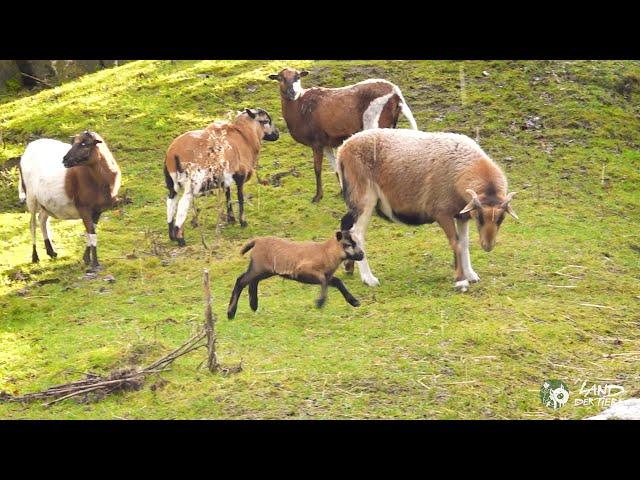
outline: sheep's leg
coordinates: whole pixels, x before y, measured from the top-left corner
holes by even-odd
[[[462,262],[461,267],[465,278],[472,283],[478,282],[480,278],[472,268],[471,263],[469,249],[469,221],[467,220],[456,219],[455,221],[458,233],[458,240],[461,251],[461,260]]]
[[[243,187],[245,182],[246,176],[238,174],[234,174],[233,177],[237,187],[237,194],[239,206],[239,211],[240,227],[246,227],[247,225],[244,214],[244,200]]]
[[[325,147],[324,150],[324,154],[328,157],[332,171],[334,171],[338,180],[338,182],[340,186],[340,191],[339,196],[342,195],[342,184],[340,176],[337,170],[337,166],[333,148],[329,147]]]
[[[352,229],[352,234],[356,241],[364,252],[365,242],[365,232],[369,223],[375,203],[375,198],[374,201],[367,205],[363,213],[359,216]],[[378,279],[373,275],[368,262],[368,257],[366,254],[363,260],[357,262],[361,278],[364,283],[370,286],[377,286],[380,284]]]
[[[322,168],[323,152],[322,148],[318,148],[314,147],[313,150],[314,163],[314,167],[316,182],[316,193],[312,200],[313,204],[319,202],[323,197],[322,179],[321,178]]]
[[[171,191],[167,199],[167,220],[169,237],[172,242],[176,240],[174,219],[175,219],[177,213],[178,203],[178,197],[176,191]]]
[[[96,216],[86,208],[79,211],[87,234],[87,244],[83,258],[84,264],[90,264],[91,268],[88,271],[96,271],[102,269],[98,261],[97,252],[97,237],[94,220]]]
[[[360,306],[360,302],[349,292],[343,282],[339,279],[335,277],[332,277],[329,282],[329,285],[338,289],[349,304],[355,307]]]
[[[37,253],[36,246],[36,209],[34,208],[31,212],[30,225],[30,229],[32,240],[32,263],[39,263],[39,257]]]
[[[44,242],[47,254],[52,258],[56,258],[57,254],[53,248],[50,238],[49,219],[49,215],[42,208],[39,213],[39,221],[41,230],[44,240]]]
[[[176,239],[180,247],[185,246],[184,235],[184,224],[186,220],[193,197],[191,192],[191,188],[187,187],[184,193],[180,199],[178,203],[177,212],[175,223]]]
[[[231,197],[231,191],[230,187],[226,187],[225,190],[226,201],[227,215],[227,222],[230,223],[234,223],[237,221],[236,220],[233,213]]]
[[[444,231],[449,241],[451,247],[454,253],[456,262],[455,275],[455,289],[465,293],[469,287],[469,282],[463,273],[462,264],[462,249],[458,237],[453,217],[441,217],[436,219],[439,224]]]

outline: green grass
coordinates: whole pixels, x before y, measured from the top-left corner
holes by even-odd
[[[0,162],[21,154],[27,141],[43,136],[63,139],[88,127],[104,136],[123,170],[123,187],[134,203],[104,214],[99,225],[99,251],[106,273],[116,276],[116,283],[83,279],[84,230],[79,222],[52,222],[59,259],[47,259],[38,233],[41,264],[32,266],[27,214],[17,201],[16,170],[0,171],[0,390],[22,394],[81,377],[85,371],[104,372],[127,365],[145,365],[185,341],[203,320],[201,270],[210,268],[219,341],[219,359],[227,365],[243,361],[244,372],[227,377],[213,376],[198,367],[204,355],[198,351],[176,361],[162,388],[128,392],[85,405],[69,400],[53,406],[0,404],[0,418],[373,418],[581,418],[600,409],[570,404],[555,412],[544,408],[539,399],[540,384],[549,377],[563,380],[572,388],[577,380],[622,384],[628,397],[639,391],[640,329],[640,167],[640,97],[636,81],[623,91],[619,85],[640,75],[639,62],[535,61],[438,62],[394,61],[139,61],[99,72],[44,92],[0,101]],[[517,196],[513,204],[522,221],[505,220],[493,253],[480,250],[473,232],[472,261],[482,281],[465,294],[454,293],[450,249],[440,228],[391,225],[375,217],[370,227],[367,246],[371,267],[382,283],[377,289],[364,286],[357,275],[344,281],[363,306],[354,310],[333,290],[324,310],[313,307],[318,288],[272,278],[261,285],[260,309],[254,315],[244,292],[234,321],[224,315],[234,281],[247,265],[238,248],[252,235],[279,235],[307,241],[332,236],[345,209],[333,173],[324,168],[325,196],[320,205],[310,204],[314,191],[311,150],[292,141],[281,116],[277,85],[265,77],[288,65],[312,70],[304,85],[340,86],[379,75],[399,84],[422,130],[452,131],[480,137],[480,144],[504,169]],[[278,142],[264,144],[260,159],[260,177],[296,168],[301,175],[284,177],[281,188],[248,183],[247,229],[232,225],[214,231],[221,197],[199,199],[209,250],[200,244],[198,231],[187,224],[187,248],[179,249],[166,239],[165,194],[162,167],[164,151],[175,136],[245,107],[267,108],[283,134]],[[527,118],[541,117],[541,130],[521,129]],[[59,282],[37,286],[33,282],[56,278]]]

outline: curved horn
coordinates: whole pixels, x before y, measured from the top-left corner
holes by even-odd
[[[471,195],[472,199],[471,200],[459,213],[459,214],[463,214],[475,209],[481,207],[481,204],[478,196],[474,190],[470,189],[466,189],[466,192]]]
[[[519,221],[519,217],[518,217],[513,209],[510,204],[511,201],[516,194],[518,192],[512,192],[507,195],[507,196],[501,205],[502,208],[510,215],[515,219]]]

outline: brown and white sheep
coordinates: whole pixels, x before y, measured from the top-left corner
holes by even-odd
[[[342,220],[342,230],[351,228],[355,238],[364,249],[365,232],[374,208],[384,218],[411,225],[421,225],[437,221],[446,234],[455,256],[455,285],[458,290],[467,291],[470,282],[477,282],[479,278],[470,263],[468,221],[475,217],[479,233],[480,244],[487,252],[493,249],[498,231],[506,214],[517,217],[510,204],[515,192],[508,193],[507,179],[501,170],[471,138],[454,133],[428,133],[410,130],[374,129],[356,134],[346,141],[338,151],[338,164],[343,180],[343,194],[349,210]],[[366,258],[358,263],[362,280],[370,286],[379,285],[379,280],[373,276]],[[345,264],[348,272],[353,270],[353,262]]]
[[[371,79],[340,88],[313,87],[305,90],[301,85],[301,78],[307,76],[309,72],[286,68],[279,73],[268,75],[270,79],[277,80],[279,84],[283,116],[291,135],[296,141],[312,148],[316,181],[316,193],[312,201],[317,202],[323,198],[323,192],[321,176],[323,153],[329,158],[333,170],[341,181],[336,167],[333,149],[341,145],[345,139],[359,131],[374,128],[396,127],[400,112],[404,114],[413,129],[417,130],[417,124],[398,86],[386,80],[380,79]]]
[[[35,243],[36,229],[36,213],[38,215],[47,253],[52,258],[57,256],[50,240],[49,217],[64,219],[82,219],[87,233],[87,244],[83,257],[84,263],[91,266],[92,271],[100,268],[97,255],[97,240],[96,227],[101,213],[113,206],[121,183],[121,172],[112,154],[101,136],[94,132],[86,131],[75,136],[71,145],[52,139],[39,139],[28,144],[19,164],[20,177],[19,188],[20,199],[25,201],[31,214],[30,226],[33,246],[32,259],[34,263],[39,261]]]
[[[275,237],[260,237],[249,242],[240,250],[243,255],[248,251],[252,250],[248,269],[236,281],[229,304],[227,315],[230,320],[235,317],[239,295],[248,284],[249,288],[250,307],[255,312],[258,307],[258,282],[276,275],[304,283],[321,285],[321,295],[316,301],[316,305],[319,309],[325,303],[329,286],[337,288],[348,303],[355,307],[360,305],[359,301],[347,290],[342,281],[333,276],[338,267],[345,259],[362,260],[365,254],[348,231],[337,231],[335,237],[322,242],[296,242]]]
[[[231,202],[230,185],[235,182],[238,195],[240,224],[245,227],[243,186],[251,177],[256,166],[261,145],[263,140],[274,141],[279,138],[279,132],[268,113],[262,109],[246,109],[237,115],[233,122],[215,122],[204,129],[184,133],[175,139],[168,148],[165,159],[164,168],[166,186],[169,191],[167,201],[167,220],[170,240],[176,240],[180,246],[184,246],[184,225],[193,197],[202,195],[216,188],[225,188],[227,211],[227,220],[231,223],[235,222]],[[183,192],[179,201],[177,195],[179,191]]]

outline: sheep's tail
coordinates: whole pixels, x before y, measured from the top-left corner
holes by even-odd
[[[395,91],[396,95],[400,98],[400,105],[402,114],[406,117],[410,124],[413,130],[419,130],[415,119],[410,109],[399,88],[399,87],[395,86]]]
[[[26,201],[26,187],[23,179],[22,172],[20,164],[18,164],[19,178],[18,187],[19,199],[21,204],[24,204]]]
[[[246,244],[241,250],[241,255],[243,255],[245,254],[255,246],[255,240],[252,240]]]

